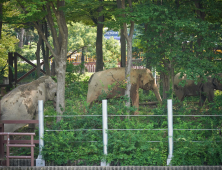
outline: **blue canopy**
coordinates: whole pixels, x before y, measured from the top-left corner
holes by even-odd
[[[114,39],[119,40],[120,40],[120,37],[118,31],[109,30],[111,31],[107,31],[104,35],[105,38],[110,39],[112,37],[114,37]]]

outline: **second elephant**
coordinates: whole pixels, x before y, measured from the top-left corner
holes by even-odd
[[[209,102],[213,102],[214,96],[214,89],[218,90],[222,90],[222,83],[217,79],[210,76],[207,77],[207,81],[205,82],[201,80],[196,84],[195,85],[194,80],[188,80],[186,74],[184,74],[180,79],[180,73],[179,73],[175,75],[174,80],[174,89],[176,97],[181,101],[183,101],[186,96],[200,96],[199,105],[202,107],[206,99],[207,98]],[[186,82],[184,87],[180,86],[179,83],[184,80]],[[219,74],[219,76],[222,80],[222,73]]]
[[[87,96],[87,101],[90,105],[93,101],[96,101],[100,95],[104,92],[107,94],[106,98],[110,98],[123,96],[125,91],[124,85],[125,83],[125,68],[121,67],[122,68],[114,68],[98,72],[92,75],[92,76],[89,81],[88,91]],[[158,101],[161,102],[162,100],[160,96],[159,91],[156,84],[151,72],[149,69],[142,69],[138,70],[136,69],[132,69],[131,72],[130,76],[131,84],[131,89],[130,96],[132,101],[132,105],[136,107],[138,110],[139,106],[139,88],[141,88],[145,90],[152,90],[154,93]],[[112,90],[110,91],[109,87],[112,87]],[[133,114],[138,114],[138,111]]]

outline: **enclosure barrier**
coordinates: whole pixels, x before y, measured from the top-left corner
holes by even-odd
[[[31,159],[31,166],[34,166],[34,148],[35,146],[34,141],[34,137],[32,137],[36,134],[34,133],[14,133],[0,132],[0,135],[6,135],[7,137],[7,146],[6,144],[7,149],[6,162],[6,166],[10,166],[9,159],[15,158],[19,159],[23,158],[24,159]],[[10,156],[10,147],[30,147],[31,149],[31,156]],[[10,138],[9,136],[12,135],[16,135],[27,136],[31,136],[31,144],[11,144],[10,142]]]
[[[44,145],[43,136],[44,138],[44,118],[43,111],[44,109],[43,104],[43,100],[39,100],[38,103],[38,109],[39,125],[39,154],[37,159],[36,160],[36,166],[45,166],[45,161],[42,157],[41,151],[42,153],[42,148]]]
[[[222,129],[173,129],[173,116],[183,116],[181,117],[188,116],[198,116],[196,117],[202,116],[206,117],[207,116],[217,117],[222,116],[222,115],[173,115],[172,106],[172,99],[168,99],[167,101],[168,105],[168,115],[127,115],[129,117],[148,117],[152,116],[157,117],[161,116],[168,117],[168,129],[108,129],[108,125],[107,118],[108,116],[112,117],[117,116],[119,117],[123,116],[125,117],[126,115],[107,115],[107,100],[103,100],[102,102],[103,106],[102,105],[103,110],[103,114],[101,115],[65,115],[47,116],[47,115],[44,117],[58,117],[56,116],[65,117],[78,117],[103,116],[103,129],[85,129],[65,130],[45,130],[48,131],[82,131],[95,130],[99,130],[103,131],[103,140],[104,150],[104,154],[107,155],[108,153],[107,149],[108,141],[107,131],[110,130],[119,130],[124,131],[129,130],[133,131],[134,130],[168,130],[168,140],[169,154],[167,160],[167,165],[173,168],[172,164],[171,166],[171,162],[173,155],[173,142],[174,144],[173,137],[173,130],[222,130]],[[105,161],[101,161],[101,166],[108,166],[106,167],[107,169],[109,165],[108,163],[107,165]],[[193,170],[191,166],[183,166],[181,167],[183,170],[187,168],[184,167],[186,167],[191,170]],[[198,166],[202,168],[205,167],[212,169],[212,166]],[[197,165],[192,167],[195,167],[195,170],[199,170],[198,169]],[[215,168],[222,168],[221,166],[215,166]],[[149,142],[161,142],[159,141],[146,141]],[[205,142],[203,141],[191,141],[194,142]],[[177,166],[176,166],[175,165],[176,169],[181,168]],[[93,142],[97,142],[95,141],[90,141]]]
[[[18,166],[16,167],[0,167],[0,170],[222,170],[222,166],[111,166],[107,167],[97,166],[56,166],[38,167],[30,167]]]

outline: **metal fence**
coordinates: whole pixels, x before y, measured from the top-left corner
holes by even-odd
[[[90,116],[95,117],[95,116],[102,117],[103,121],[103,129],[85,129],[65,130],[45,130],[49,132],[52,131],[79,131],[98,130],[103,131],[103,139],[104,153],[105,155],[108,154],[107,152],[108,138],[107,131],[113,130],[126,131],[130,130],[131,131],[145,130],[152,131],[164,131],[168,130],[168,142],[169,152],[167,160],[167,165],[171,165],[171,161],[173,156],[173,142],[174,144],[173,137],[173,131],[178,130],[184,131],[185,130],[222,130],[222,129],[173,129],[173,117],[179,117],[179,116],[183,117],[187,116],[196,117],[205,116],[203,117],[212,116],[217,117],[221,117],[222,115],[173,115],[172,103],[172,99],[170,99],[167,101],[168,105],[168,115],[128,115],[126,116],[133,117],[149,117],[153,116],[158,117],[167,117],[168,119],[168,129],[108,129],[108,117],[121,116],[127,117],[125,116],[127,115],[108,115],[107,112],[107,100],[103,100],[102,103],[102,110],[103,114],[101,115],[64,115],[50,116],[46,115],[45,117],[58,117],[56,116],[65,117],[86,117]],[[110,165],[105,162],[101,162],[101,166],[108,166]],[[147,141],[150,142],[161,142],[159,141]],[[202,141],[191,141],[194,142],[204,142]]]

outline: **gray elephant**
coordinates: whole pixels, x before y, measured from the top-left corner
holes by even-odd
[[[180,77],[180,73],[179,73],[175,75],[174,80],[174,89],[176,97],[181,101],[183,101],[185,96],[200,96],[199,106],[203,106],[204,103],[206,99],[207,98],[209,102],[213,102],[214,96],[214,89],[218,90],[222,90],[222,83],[220,82],[222,79],[222,73],[218,74],[219,77],[221,77],[221,80],[211,77],[213,76],[208,76],[207,79],[207,81],[205,82],[201,80],[196,84],[195,85],[194,80],[188,80],[186,74],[183,75],[181,79]],[[183,80],[185,80],[186,83],[184,87],[178,84]]]
[[[121,67],[123,68],[114,68],[98,72],[97,73],[93,74],[89,81],[87,97],[87,102],[90,104],[94,101],[98,99],[98,97],[102,94],[102,90],[103,91],[107,93],[107,97],[105,98],[109,98],[118,97],[124,95],[125,90],[124,86],[125,84],[125,68]],[[155,94],[157,100],[161,102],[162,100],[157,86],[150,70],[148,69],[133,69],[132,68],[130,77],[131,83],[131,89],[130,96],[132,101],[132,105],[136,107],[137,108],[139,108],[139,88],[141,88],[145,90],[152,90]],[[112,85],[112,89],[113,90],[109,91],[109,87],[111,87]],[[138,115],[138,112],[133,113]]]
[[[57,87],[57,85],[54,81],[50,76],[43,76],[30,83],[18,86],[3,97],[1,101],[1,111],[2,117],[1,115],[2,120],[29,120],[38,119],[38,114],[36,114],[38,111],[38,100],[43,100],[43,102],[50,100],[55,100],[55,96]],[[4,131],[7,132],[13,132],[17,129],[24,126],[24,124],[5,124],[4,127]]]

